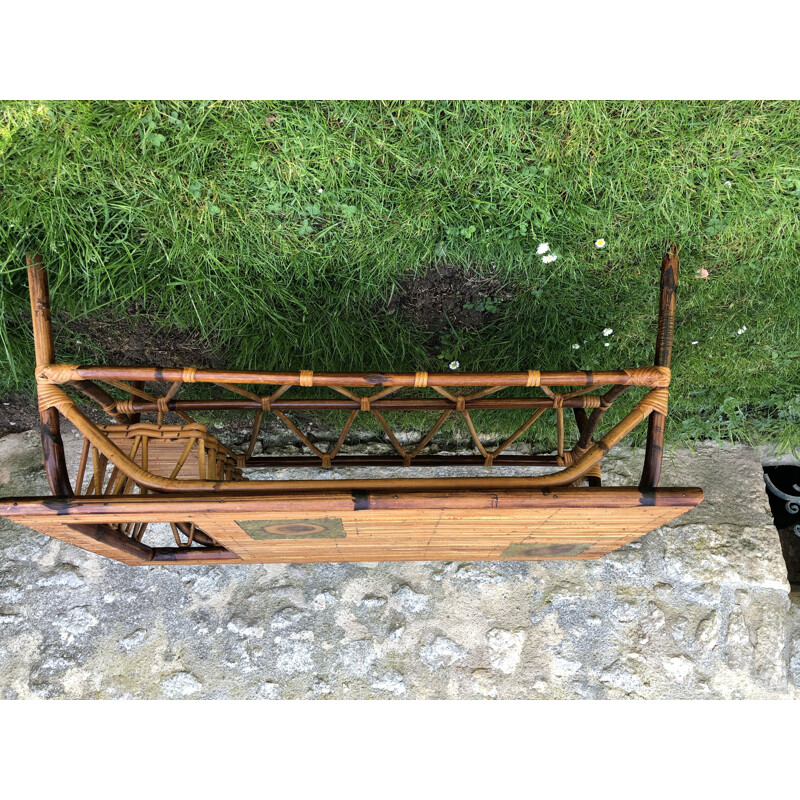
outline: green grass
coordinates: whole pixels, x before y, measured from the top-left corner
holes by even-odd
[[[443,259],[479,271],[495,266],[520,293],[500,306],[499,319],[480,332],[452,331],[448,345],[465,370],[539,368],[607,368],[651,363],[660,255],[666,241],[680,242],[682,257],[668,438],[672,441],[709,437],[796,446],[800,435],[800,103],[710,102],[455,102],[449,103],[283,102],[6,102],[0,108],[0,355],[3,391],[32,391],[32,350],[23,262],[24,251],[39,249],[49,266],[55,306],[75,314],[112,313],[134,299],[175,324],[202,330],[222,347],[232,368],[439,370],[441,363],[420,334],[381,310],[394,282],[408,270],[425,270]],[[545,265],[535,251],[540,241],[548,241],[559,260]],[[608,348],[600,332],[607,325],[615,330]],[[80,353],[61,351],[60,358],[80,360]],[[707,281],[693,277],[700,267],[710,272]],[[598,236],[609,243],[602,251],[593,246]]]

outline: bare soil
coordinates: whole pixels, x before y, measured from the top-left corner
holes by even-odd
[[[124,314],[116,313],[99,314],[73,319],[63,312],[54,322],[54,334],[57,352],[61,351],[88,356],[79,358],[80,362],[98,361],[127,366],[154,366],[175,367],[189,365],[211,368],[223,366],[223,361],[214,344],[193,329],[186,329],[152,320],[140,304],[131,304]]]
[[[17,433],[37,427],[39,423],[39,415],[35,400],[22,393],[14,393],[0,399],[0,438],[12,433]]]
[[[122,315],[118,311],[75,318],[64,312],[54,317],[53,326],[56,351],[60,357],[70,356],[77,364],[103,363],[130,366],[154,366],[177,367],[188,365],[210,368],[223,367],[225,362],[214,343],[205,338],[197,331],[164,324],[149,317],[141,304],[130,304]],[[40,422],[35,400],[20,392],[0,398],[0,437],[35,428]],[[108,422],[103,413],[87,405],[83,406],[86,413],[97,422]]]
[[[413,325],[429,335],[431,345],[438,345],[441,335],[452,328],[458,329],[477,330],[498,316],[497,309],[498,304],[510,299],[515,295],[498,273],[478,274],[452,264],[440,264],[421,274],[409,275],[398,282],[387,304],[387,313],[399,315]]]

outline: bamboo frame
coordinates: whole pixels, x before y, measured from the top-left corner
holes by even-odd
[[[374,492],[435,493],[452,498],[456,492],[530,491],[557,489],[568,492],[586,480],[590,487],[600,488],[600,464],[607,453],[645,419],[649,422],[644,464],[638,491],[646,493],[656,488],[660,475],[670,373],[678,266],[677,247],[671,246],[663,258],[655,362],[653,366],[609,371],[537,371],[469,373],[358,373],[272,372],[151,367],[90,366],[56,363],[51,329],[49,292],[41,255],[27,256],[45,467],[53,496],[67,498],[82,490],[87,467],[91,466],[88,494],[107,497],[115,507],[133,492],[191,498],[208,495],[232,498],[245,495],[267,498],[291,493],[294,497],[356,495]],[[329,469],[334,463],[344,465],[521,464],[556,467],[551,474],[521,477],[423,478],[307,480],[245,480],[240,469],[249,467],[318,465]],[[99,546],[147,560],[225,559],[215,539],[189,521],[170,520],[177,547],[141,550],[146,521],[108,524],[78,527]],[[249,410],[257,412],[246,453],[234,454],[193,423],[192,411]],[[323,452],[287,415],[288,411],[349,410],[347,421],[336,443]],[[342,454],[342,446],[359,412],[374,415],[395,451],[395,455],[373,456]],[[490,449],[480,438],[470,413],[486,409],[529,409],[530,417],[510,436]],[[252,457],[264,414],[272,414],[294,434],[311,455]],[[550,409],[554,410],[558,444],[554,456],[508,454],[503,452]],[[423,452],[443,423],[454,414],[461,415],[479,456],[441,456]],[[402,446],[383,414],[393,410],[440,411],[434,426],[408,451]],[[85,439],[74,490],[68,475],[60,433],[60,417],[68,418]],[[603,416],[621,395],[637,387],[648,390],[619,422],[596,441],[594,435]],[[192,436],[170,463],[157,469],[149,463],[150,440],[161,435]],[[64,390],[69,386],[100,406],[113,419],[112,426],[95,425]],[[206,400],[179,398],[182,388],[195,383],[214,384],[232,393],[233,398]],[[579,436],[572,449],[566,446],[564,408],[572,409]],[[333,390],[339,397],[285,397],[294,387]],[[198,448],[199,475],[189,477],[182,468],[193,446]],[[163,425],[165,414],[176,413],[186,424],[181,427]],[[146,390],[145,383],[166,383],[167,390],[159,397]],[[436,397],[400,397],[397,392],[417,394],[433,391]],[[140,422],[143,414],[156,414],[155,425]],[[501,390],[518,390],[514,397],[497,397]],[[135,442],[121,449],[125,437],[134,437]],[[123,391],[125,399],[114,398],[110,391]],[[251,390],[271,386],[269,395]],[[192,556],[178,555],[177,550],[191,550]],[[216,467],[219,457],[229,466]]]

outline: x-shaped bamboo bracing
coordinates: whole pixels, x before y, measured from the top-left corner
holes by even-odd
[[[319,481],[249,481],[245,482],[196,479],[182,479],[154,475],[123,452],[96,426],[85,416],[71,398],[54,384],[40,386],[40,408],[55,408],[75,425],[78,429],[94,446],[98,458],[104,457],[116,465],[139,485],[155,491],[251,491],[257,489],[263,491],[285,490],[288,485],[295,486],[313,484],[317,489],[324,490]],[[564,459],[563,433],[559,433],[559,458],[563,459],[563,470],[549,475],[499,479],[462,479],[477,486],[499,480],[507,486],[566,486],[585,476],[604,456],[614,446],[638,424],[654,412],[665,414],[667,409],[667,389],[656,388],[650,390],[619,423],[598,442],[592,444],[574,459]],[[330,463],[331,455],[320,450],[281,412],[275,414],[324,462]],[[491,455],[480,441],[466,409],[462,408],[462,412],[475,442],[484,457],[491,463]],[[404,459],[410,456],[401,446],[380,413],[374,412],[392,442]],[[367,480],[341,481],[333,481],[337,488],[371,486],[376,482]],[[563,422],[560,394],[551,399],[551,406]],[[437,479],[425,479],[426,486],[437,486]],[[94,470],[97,475],[100,470],[99,460]],[[398,484],[408,488],[407,483],[401,479]],[[535,414],[525,425],[533,424]],[[511,436],[521,435],[519,431]]]
[[[344,401],[329,401],[307,398],[279,401],[287,392],[300,382],[282,384],[270,395],[259,395],[235,383],[213,382],[217,386],[249,401],[257,410],[247,451],[239,456],[240,463],[246,463],[252,454],[265,413],[271,413],[327,468],[332,466],[358,413],[369,413],[377,420],[404,465],[409,467],[454,410],[461,414],[472,440],[487,466],[525,432],[541,415],[546,408],[554,408],[556,416],[557,466],[567,467],[585,452],[589,443],[582,438],[571,451],[565,453],[563,407],[592,408],[594,413],[585,427],[593,430],[620,391],[646,380],[657,389],[670,377],[665,369],[623,370],[629,382],[618,383],[606,395],[588,394],[598,387],[589,373],[572,373],[576,382],[582,379],[585,385],[569,392],[555,392],[542,381],[540,372],[533,379],[528,371],[526,382],[540,389],[545,397],[522,397],[485,400],[489,396],[514,385],[501,374],[491,374],[495,384],[467,394],[453,394],[444,387],[431,382],[430,375],[422,378],[417,373],[415,389],[431,388],[447,402],[431,431],[409,452],[402,446],[380,410],[388,402],[393,402],[391,410],[417,410],[419,401],[412,398],[390,401],[385,398],[401,389],[401,385],[381,387],[375,393],[358,395],[343,386],[322,384],[348,399]],[[351,411],[341,435],[335,445],[327,451],[321,450],[286,414],[284,409],[304,410],[318,408],[321,403],[333,408],[358,406]],[[173,411],[187,421],[193,419],[180,410],[181,401],[176,397],[186,381],[181,377],[169,382],[167,392],[159,398],[118,378],[104,378],[108,385],[128,393],[130,399],[116,401],[117,413],[132,415],[156,409],[158,425],[162,424],[165,412]],[[469,410],[507,407],[509,399],[517,407],[540,407],[508,438],[490,451],[479,438]],[[69,378],[67,366],[63,369],[56,369],[51,372]],[[305,372],[302,382],[313,385],[313,378]],[[108,368],[116,373],[139,368]],[[154,369],[152,373],[163,375],[167,370]],[[146,402],[135,402],[135,397]]]
[[[89,383],[88,375],[128,394],[128,399],[116,401],[114,412],[130,416],[156,411],[159,426],[168,410],[190,423],[189,409],[257,409],[246,453],[238,455],[240,464],[246,464],[252,455],[265,413],[272,413],[326,469],[330,467],[340,451],[359,411],[375,417],[404,466],[411,465],[453,411],[460,414],[485,466],[489,466],[549,408],[554,408],[556,420],[556,465],[565,468],[586,456],[596,426],[616,398],[630,386],[646,386],[652,389],[665,388],[669,382],[669,367],[660,366],[601,372],[542,372],[530,370],[519,373],[430,374],[424,373],[355,374],[301,372],[272,374],[267,373],[132,367],[84,367],[62,364],[37,368],[37,376],[43,388],[58,383],[73,385]],[[512,435],[489,451],[481,440],[470,415],[471,410],[527,408],[534,412]],[[319,448],[285,412],[310,410],[350,410],[340,439],[327,452]],[[441,410],[435,425],[410,452],[402,446],[382,412],[389,410]],[[186,384],[210,382],[238,397],[233,400],[180,400],[177,395]],[[565,451],[565,434],[563,408],[593,409],[584,426],[577,415],[580,439],[570,451]],[[322,386],[343,396],[344,400],[325,398],[285,398],[287,392],[295,387]],[[283,380],[271,394],[257,394],[231,379],[246,377],[248,386],[262,385],[267,380]],[[401,389],[421,391],[427,388],[437,393],[442,400],[389,397]],[[168,384],[164,396],[155,396],[132,384],[149,378]],[[538,387],[543,396],[490,397],[503,389]],[[476,391],[454,395],[450,388],[475,388],[479,380],[485,384]],[[349,389],[367,385],[378,390],[358,395]],[[554,392],[551,386],[577,386],[576,389]],[[592,394],[596,389],[611,386],[605,395]],[[346,456],[348,464],[359,457]]]

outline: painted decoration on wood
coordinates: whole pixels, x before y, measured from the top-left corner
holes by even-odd
[[[595,542],[557,543],[548,542],[542,543],[522,542],[509,545],[502,554],[500,558],[510,559],[539,558],[568,558],[576,556],[593,546]]]
[[[273,539],[310,539],[333,538],[346,538],[341,518],[332,518],[304,519],[260,520],[235,521],[251,538],[258,540]]]

